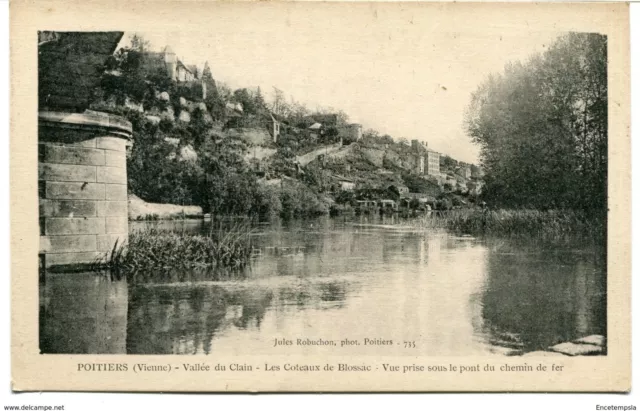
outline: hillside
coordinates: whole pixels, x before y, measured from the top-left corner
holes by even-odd
[[[265,218],[275,215],[299,216],[326,213],[337,204],[352,203],[359,198],[397,200],[411,193],[429,198],[433,202],[451,192],[468,196],[472,177],[461,172],[466,165],[445,156],[439,157],[443,175],[428,175],[424,165],[427,149],[425,144],[395,140],[389,136],[380,136],[372,130],[363,133],[360,124],[348,124],[348,116],[342,112],[311,112],[302,105],[267,104],[259,90],[243,89],[232,91],[214,80],[208,70],[194,74],[186,81],[170,77],[157,65],[150,65],[156,54],[131,48],[119,50],[103,76],[101,89],[92,105],[92,109],[120,113],[132,122],[134,132],[133,145],[128,156],[129,187],[132,194],[147,202],[199,206],[203,211],[218,214],[254,214]]]

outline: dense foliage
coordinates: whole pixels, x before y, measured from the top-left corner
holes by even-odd
[[[490,203],[505,207],[524,207],[541,209],[562,208],[582,209],[597,213],[606,212],[607,189],[607,37],[598,34],[571,33],[561,37],[544,53],[533,57],[525,63],[516,62],[507,65],[503,74],[491,75],[474,93],[467,113],[466,124],[473,141],[480,145],[486,185],[483,191],[483,199]]]
[[[259,184],[255,166],[246,160],[247,144],[242,138],[225,134],[222,130],[232,127],[248,127],[263,128],[270,117],[268,108],[260,89],[243,88],[233,91],[223,84],[215,82],[208,67],[204,68],[202,80],[207,90],[204,100],[201,82],[177,82],[170,79],[162,68],[147,64],[149,43],[139,36],[133,36],[130,46],[119,49],[108,62],[102,78],[101,92],[91,108],[123,115],[132,123],[134,144],[127,160],[129,190],[147,202],[202,206],[204,211],[216,215],[248,215],[264,218],[280,215],[296,216],[326,212],[327,208],[316,193],[305,187],[264,186]],[[286,144],[281,144],[269,167],[276,176],[298,177],[294,151]],[[321,191],[326,184],[319,174],[311,171],[305,176],[309,183]],[[229,116],[228,103],[242,107],[242,117]],[[176,121],[182,110],[189,110],[190,122]],[[161,120],[152,120],[150,114]],[[138,111],[138,107],[143,107],[144,112]]]

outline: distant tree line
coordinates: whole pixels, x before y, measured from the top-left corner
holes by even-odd
[[[528,61],[509,63],[502,74],[491,74],[473,94],[465,117],[466,127],[473,141],[481,146],[481,159],[485,174],[483,197],[488,203],[506,207],[526,207],[543,209],[558,208],[582,209],[591,212],[606,213],[607,202],[607,36],[590,33],[571,33],[560,37],[543,53],[531,57]]]

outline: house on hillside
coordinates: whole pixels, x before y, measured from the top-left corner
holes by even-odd
[[[179,82],[190,82],[196,80],[197,70],[193,65],[189,66],[185,65],[179,58],[176,62],[175,80]]]
[[[401,197],[402,196],[408,193],[409,193],[409,189],[406,185],[402,184],[394,184],[388,187],[389,191],[392,188],[396,188]]]
[[[423,193],[406,193],[401,199],[401,204],[406,207],[409,207],[412,201],[413,200],[417,200],[421,208],[428,210],[430,210],[432,206],[434,206],[436,202],[436,197],[437,196]]]
[[[356,184],[353,180],[342,176],[338,175],[334,176],[340,186],[341,191],[351,191],[355,190]]]
[[[269,131],[274,143],[276,143],[280,134],[281,122],[281,121],[277,119],[275,115],[273,113],[269,113],[268,126]]]
[[[310,132],[310,136],[313,138],[318,138],[318,136],[323,134],[323,130],[324,126],[321,123],[317,122],[308,127],[308,129]]]
[[[198,83],[198,99],[205,99],[207,91],[207,82],[203,81],[203,76],[204,70],[201,74],[196,65],[191,64],[187,65],[177,57],[175,53],[170,46],[166,46],[161,52],[144,52],[141,69],[146,76],[163,74],[173,81],[180,83],[187,83],[188,86],[193,86],[193,83]],[[211,73],[206,63],[205,68],[209,74]]]
[[[197,67],[193,65],[188,66],[178,58],[170,46],[166,46],[161,52],[143,52],[143,63],[141,67],[144,72],[148,75],[155,74],[164,73],[172,80],[179,82],[185,82],[199,79]]]

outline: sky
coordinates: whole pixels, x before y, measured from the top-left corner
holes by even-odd
[[[205,32],[176,31],[169,27],[163,30],[138,32],[158,51],[168,44],[183,62],[201,67],[208,60],[214,79],[235,88],[260,86],[267,100],[271,99],[274,86],[313,109],[319,106],[344,110],[353,122],[361,123],[364,129],[372,128],[396,138],[417,139],[428,143],[429,148],[462,161],[478,163],[478,150],[464,131],[463,115],[472,93],[490,73],[501,72],[508,61],[524,60],[534,53],[541,52],[561,33],[552,30],[530,31],[525,18],[523,24],[487,21],[487,26],[468,24],[475,19],[473,14],[434,13],[433,8],[369,7],[363,6],[348,13],[336,8],[303,9],[295,7],[276,13],[260,13],[255,7],[240,13],[224,8],[210,19],[210,29]],[[120,45],[127,45],[132,32],[127,32]]]

